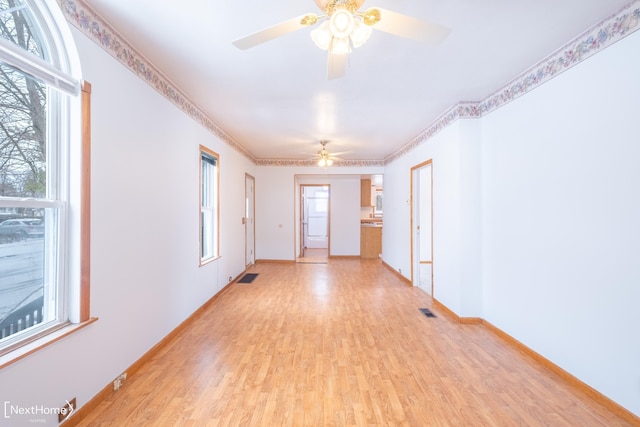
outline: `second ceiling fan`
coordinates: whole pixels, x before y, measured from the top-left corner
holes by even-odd
[[[420,41],[433,46],[443,42],[450,32],[448,28],[436,24],[425,22],[415,18],[378,7],[372,7],[360,13],[359,9],[365,0],[313,0],[323,13],[319,15],[311,13],[296,17],[234,41],[235,46],[244,50],[274,39],[285,34],[312,26],[322,20],[321,24],[311,32],[311,38],[318,47],[328,52],[328,78],[333,79],[341,77],[346,73],[348,55],[352,47],[356,48],[362,46],[366,42],[374,28],[395,35]]]

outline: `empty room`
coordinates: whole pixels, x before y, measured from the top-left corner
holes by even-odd
[[[371,426],[640,426],[640,310],[640,228],[638,119],[640,105],[640,0],[569,0],[520,3],[494,1],[287,0],[282,2],[74,0],[0,0],[0,399],[3,403],[0,425],[131,426]]]

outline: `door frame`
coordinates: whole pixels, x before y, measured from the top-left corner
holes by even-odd
[[[304,187],[326,187],[329,194],[327,202],[327,256],[330,256],[331,252],[331,184],[316,184],[298,183],[298,195],[299,203],[296,221],[299,230],[298,233],[298,241],[296,245],[296,258],[303,257],[304,255],[304,228],[303,224],[304,216],[303,214],[304,210]]]
[[[419,212],[420,199],[418,190],[421,187],[413,181],[419,178],[419,170],[430,165],[430,181],[431,189],[430,194],[431,198],[430,203],[431,232],[430,236],[431,252],[431,296],[434,297],[434,243],[433,229],[434,231],[433,204],[434,195],[433,192],[433,160],[429,159],[411,168],[410,177],[410,226],[411,246],[410,250],[411,280],[412,285],[416,287],[416,270],[417,272],[417,280],[420,280],[419,270],[420,266],[420,260],[415,260],[416,250],[416,244],[419,244],[419,239],[416,238],[417,233],[416,226],[416,221],[414,218],[414,214]],[[418,217],[418,226],[420,226]]]
[[[245,203],[243,219],[244,228],[245,264],[245,268],[255,263],[256,259],[255,254],[256,241],[255,236],[255,177],[245,172]],[[251,207],[250,212],[248,212],[247,201],[250,197],[247,193],[247,183],[251,183],[252,192],[251,199]],[[252,241],[253,244],[249,248],[249,237],[250,233],[253,236]],[[251,258],[249,252],[251,252]]]

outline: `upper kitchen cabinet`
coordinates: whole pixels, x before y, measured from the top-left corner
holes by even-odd
[[[361,207],[370,207],[374,205],[372,202],[372,185],[371,179],[361,179]]]

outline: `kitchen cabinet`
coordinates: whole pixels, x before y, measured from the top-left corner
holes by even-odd
[[[382,247],[381,239],[382,239],[382,225],[361,225],[361,230],[360,253],[361,258],[378,258],[381,253]]]
[[[361,179],[361,207],[372,207],[371,199],[372,201],[372,192],[371,179]]]

